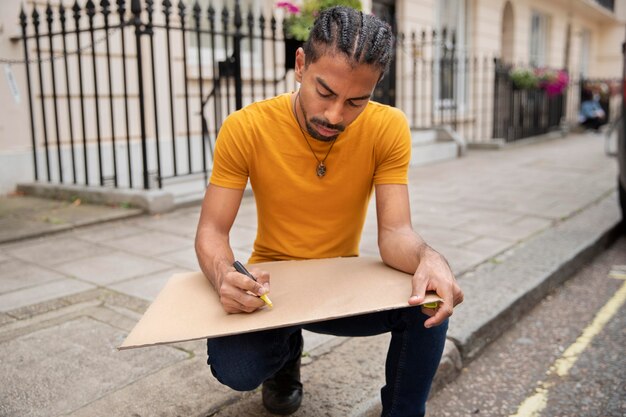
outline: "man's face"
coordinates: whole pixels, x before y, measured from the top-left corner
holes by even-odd
[[[296,105],[298,117],[301,125],[306,126],[308,133],[314,138],[324,141],[333,141],[348,125],[354,121],[365,108],[380,77],[380,72],[376,67],[365,64],[353,66],[342,55],[336,54],[324,54],[317,61],[304,67],[304,51],[300,47],[296,54],[296,80],[301,83],[299,101]]]

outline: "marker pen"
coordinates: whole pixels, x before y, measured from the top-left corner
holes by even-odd
[[[233,262],[233,266],[236,270],[238,272],[250,278],[256,282],[258,282],[256,278],[238,261]],[[273,304],[267,295],[266,293],[259,297],[271,308],[273,308]]]

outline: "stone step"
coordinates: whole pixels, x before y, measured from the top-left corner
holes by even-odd
[[[418,166],[457,158],[464,154],[466,149],[466,144],[464,140],[451,129],[445,126],[428,129],[415,129],[411,131],[412,141],[412,153],[410,166]]]

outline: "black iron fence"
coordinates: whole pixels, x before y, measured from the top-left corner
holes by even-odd
[[[496,61],[495,65],[493,137],[503,139],[508,142],[546,133],[560,128],[565,111],[565,93],[560,93],[552,95],[545,89],[537,87],[531,88],[521,88],[515,84],[510,75],[512,67],[509,65]]]
[[[215,139],[225,116],[248,103],[294,89],[292,42],[284,36],[280,19],[262,10],[242,10],[237,0],[231,8],[215,9],[209,4],[162,1],[159,5],[151,0],[115,1],[101,0],[97,5],[91,0],[82,5],[76,0],[71,8],[47,6],[42,14],[36,7],[28,16],[23,9],[20,16],[27,77],[35,179],[40,181],[114,187],[155,189],[178,178],[200,177],[206,183],[211,167]],[[376,89],[373,99],[400,107],[405,112],[412,128],[427,128],[445,124],[453,127],[470,142],[486,142],[495,137],[513,140],[557,126],[564,111],[563,97],[548,100],[543,96],[511,91],[495,57],[471,56],[456,44],[454,33],[425,31],[398,33],[394,69]]]

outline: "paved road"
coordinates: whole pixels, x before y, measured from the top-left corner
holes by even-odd
[[[428,403],[428,416],[479,416],[554,417],[561,416],[614,417],[626,415],[626,357],[623,352],[626,341],[626,306],[623,302],[626,280],[614,278],[615,272],[626,265],[626,236],[622,238],[549,296],[485,351],[482,356],[464,369],[460,377],[435,395]],[[562,376],[558,375],[559,366],[565,363],[562,359],[578,348],[580,352],[572,356],[573,366]],[[593,320],[600,315],[609,319],[605,326]],[[586,347],[584,334],[597,333]],[[615,300],[621,295],[621,303],[609,304],[610,300]]]

